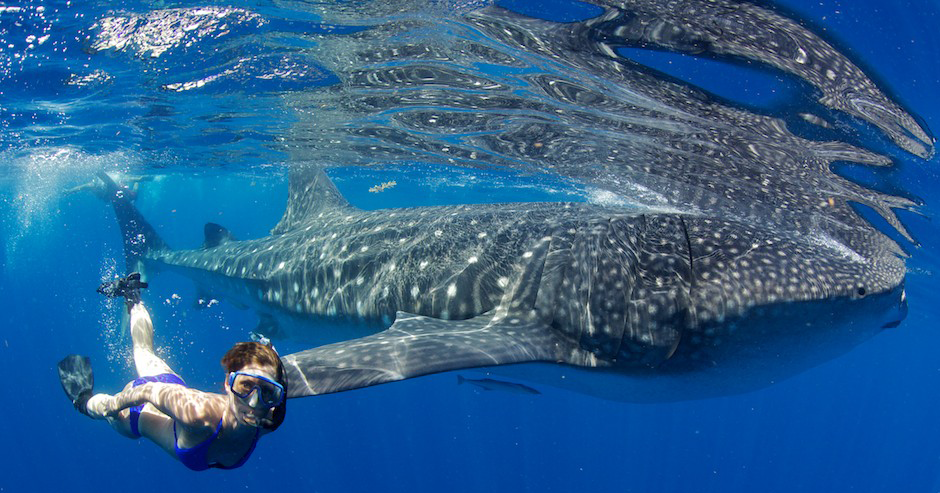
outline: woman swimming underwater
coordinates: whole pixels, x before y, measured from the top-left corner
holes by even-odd
[[[209,393],[190,388],[153,350],[153,326],[149,313],[140,299],[139,289],[147,287],[136,272],[125,278],[104,284],[97,290],[109,297],[124,296],[130,315],[130,327],[133,343],[133,354],[138,378],[128,384],[117,395],[93,394],[93,380],[89,358],[73,354],[60,362],[59,369],[63,387],[78,411],[94,419],[106,419],[117,432],[132,439],[145,437],[154,442],[190,469],[200,471],[211,468],[232,469],[242,466],[251,455],[260,437],[277,429],[286,415],[287,382],[283,366],[277,353],[271,346],[256,342],[241,342],[234,345],[222,358],[221,363],[225,371],[224,394]]]

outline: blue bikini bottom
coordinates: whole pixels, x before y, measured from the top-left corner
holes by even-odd
[[[146,376],[138,378],[133,381],[132,388],[145,383],[152,382],[175,384],[186,386],[186,383],[177,375],[170,373],[166,373],[153,376]],[[137,438],[141,437],[139,430],[139,425],[140,413],[146,403],[128,408],[130,412],[129,419],[130,429],[133,436]]]

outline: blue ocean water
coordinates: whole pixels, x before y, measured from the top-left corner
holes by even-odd
[[[5,245],[0,250],[0,369],[7,378],[0,491],[91,491],[105,484],[145,491],[275,487],[287,491],[713,491],[940,491],[940,358],[936,357],[940,255],[934,219],[939,201],[937,159],[923,160],[889,149],[891,143],[860,123],[856,143],[891,156],[895,167],[873,171],[848,165],[840,172],[872,188],[913,199],[923,206],[899,215],[919,246],[907,243],[909,317],[899,328],[884,332],[841,357],[759,391],[714,399],[657,404],[616,403],[546,387],[536,396],[483,391],[457,382],[453,372],[355,391],[291,401],[285,426],[262,441],[248,464],[237,471],[191,473],[150,443],[130,441],[75,413],[59,390],[54,363],[73,351],[93,357],[97,389],[114,392],[133,376],[128,336],[121,331],[120,306],[101,299],[93,288],[124,269],[120,234],[110,209],[88,190],[75,190],[100,170],[150,177],[140,183],[137,205],[172,246],[198,248],[205,221],[224,223],[239,239],[265,236],[284,211],[287,180],[283,166],[319,137],[316,117],[337,118],[344,100],[329,96],[343,80],[333,73],[345,59],[339,51],[375,26],[402,15],[440,17],[484,7],[484,2],[387,4],[382,2],[84,3],[62,1],[0,4],[0,235]],[[847,54],[891,96],[931,129],[940,129],[939,6],[935,1],[789,2],[777,6]],[[414,165],[397,169],[377,148],[323,157],[344,167],[333,176],[352,204],[368,209],[452,203],[577,200],[584,192],[563,181],[487,170],[475,172],[426,166],[447,159],[435,154]],[[146,298],[153,310],[161,355],[194,386],[209,391],[222,385],[218,359],[232,343],[246,338],[257,317],[225,303],[206,310],[194,310],[195,288],[189,280],[166,272],[155,278]],[[626,50],[621,54],[744,106],[774,113],[807,104],[796,96],[802,86],[763,71],[646,50]],[[595,14],[591,6],[558,0],[533,6],[523,0],[502,4],[523,14],[569,23]],[[204,13],[147,33],[140,16],[175,8],[204,9]],[[104,19],[128,22],[115,38],[102,35]],[[282,353],[305,349],[301,342],[276,342]],[[391,179],[397,184],[377,194],[367,189]],[[144,41],[128,41],[131,33],[145,31]],[[418,31],[414,40],[441,34]]]

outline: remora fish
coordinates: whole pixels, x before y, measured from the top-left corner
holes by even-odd
[[[479,379],[472,379],[457,375],[457,379],[458,385],[468,383],[487,391],[497,390],[511,393],[524,394],[542,394],[538,390],[522,384],[487,378]]]
[[[756,389],[833,358],[901,320],[905,313],[903,260],[893,255],[868,258],[847,253],[845,248],[714,218],[674,214],[645,214],[578,203],[530,203],[412,208],[363,211],[348,204],[321,168],[292,167],[287,210],[269,237],[237,242],[214,227],[201,250],[171,251],[112,181],[112,203],[120,224],[128,260],[178,270],[196,281],[203,290],[256,309],[270,325],[290,319],[302,321],[271,336],[316,334],[324,318],[374,332],[390,325],[386,330],[350,340],[356,332],[325,337],[350,339],[284,356],[292,397],[338,392],[448,370],[531,362],[556,362],[525,377],[607,398],[634,401],[701,398]]]

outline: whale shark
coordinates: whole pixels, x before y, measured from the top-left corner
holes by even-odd
[[[173,270],[193,279],[202,291],[257,311],[270,338],[316,336],[324,344],[282,357],[288,372],[290,397],[328,394],[457,369],[492,367],[528,381],[544,383],[610,399],[633,401],[685,400],[755,390],[832,359],[885,329],[897,326],[906,314],[904,260],[891,252],[862,255],[837,242],[771,230],[716,217],[628,209],[572,202],[517,203],[362,210],[348,203],[320,165],[294,165],[289,172],[289,199],[282,218],[267,237],[238,241],[221,226],[209,223],[201,249],[172,250],[139,212],[123,189],[102,173],[122,232],[129,267]]]

